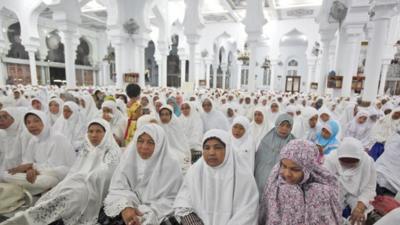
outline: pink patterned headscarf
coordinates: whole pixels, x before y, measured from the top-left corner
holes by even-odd
[[[304,178],[302,182],[294,185],[286,182],[280,175],[280,163],[275,166],[270,175],[268,184],[265,188],[260,209],[260,224],[273,225],[313,225],[330,224],[328,225],[342,224],[341,208],[339,202],[339,189],[338,182],[335,176],[331,174],[317,162],[318,154],[318,150],[314,143],[305,140],[296,139],[290,142],[283,148],[280,155],[280,159],[290,159],[303,168]]]

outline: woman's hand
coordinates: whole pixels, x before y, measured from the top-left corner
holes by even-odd
[[[34,169],[31,169],[26,172],[26,177],[27,181],[33,184],[36,180],[38,174],[39,176],[39,172],[38,171]]]
[[[22,164],[14,168],[8,170],[8,173],[12,175],[15,175],[17,173],[25,173],[29,170],[32,169],[33,164],[29,163],[30,164]]]
[[[362,202],[358,202],[356,207],[352,210],[352,215],[351,213],[350,219],[351,225],[361,225],[365,224],[365,216],[364,214],[366,207]]]
[[[121,214],[124,222],[127,225],[140,225],[140,221],[139,217],[143,215],[139,210],[135,208],[131,208],[129,207],[124,209]]]

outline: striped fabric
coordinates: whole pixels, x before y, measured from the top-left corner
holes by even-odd
[[[190,213],[189,215],[182,217],[181,222],[182,225],[204,225],[201,219],[194,213]]]

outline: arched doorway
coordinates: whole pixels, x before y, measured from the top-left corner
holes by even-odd
[[[177,35],[172,35],[171,40],[170,52],[167,58],[167,86],[174,87],[180,87],[180,73],[181,75],[180,59],[178,53],[179,40],[179,36]]]
[[[158,76],[159,78],[158,71],[158,66],[155,59],[155,45],[153,41],[149,41],[148,45],[145,49],[145,69],[146,67],[145,74],[145,84],[147,85],[154,86],[158,86]]]

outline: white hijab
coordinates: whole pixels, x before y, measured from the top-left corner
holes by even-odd
[[[85,143],[81,150],[78,158],[63,181],[38,200],[34,207],[28,210],[32,212],[27,214],[36,217],[35,223],[47,224],[51,221],[46,220],[47,218],[39,215],[35,215],[37,211],[41,213],[40,208],[48,208],[50,204],[52,206],[59,204],[67,204],[62,213],[62,218],[65,224],[90,224],[98,219],[99,212],[107,193],[112,175],[120,159],[120,150],[114,139],[108,122],[102,119],[94,119],[87,126],[87,131],[91,124],[99,124],[104,128],[105,134],[100,144],[94,147],[88,138],[87,133],[85,136]],[[58,197],[66,194],[66,198],[60,198]]]
[[[56,121],[63,113],[63,109],[64,101],[62,99],[58,98],[52,98],[51,100],[50,98],[49,104],[48,104],[50,108],[50,103],[53,102],[57,103],[59,108],[59,112],[57,114],[53,114],[49,109],[48,114],[51,125],[54,125]]]
[[[214,129],[207,132],[204,136],[203,143],[211,138],[216,138],[225,144],[225,158],[221,165],[214,167],[210,167],[202,157],[190,168],[184,180],[184,182],[176,198],[174,206],[176,215],[180,216],[184,216],[191,212],[196,213],[203,222],[203,224],[212,225],[257,225],[258,204],[259,200],[257,187],[255,182],[254,177],[243,163],[237,159],[237,154],[231,148],[229,135],[226,131]]]
[[[263,120],[261,124],[258,124],[253,120],[251,124],[251,131],[256,149],[258,149],[258,147],[260,143],[264,136],[268,133],[271,128],[269,123],[268,122],[267,114],[264,108],[262,107],[258,107],[254,110],[254,114],[255,112],[259,112],[262,113],[263,117]]]
[[[14,107],[10,107],[0,110],[6,112],[15,120],[8,128],[4,129],[4,136],[0,142],[0,178],[1,180],[2,173],[9,169],[13,168],[21,164],[22,160],[22,156],[24,151],[27,147],[31,136],[24,125],[23,118],[24,114],[23,109]]]
[[[86,120],[89,121],[97,117],[99,113],[99,111],[93,98],[91,95],[90,95],[85,94],[80,97],[85,103],[85,107],[83,108],[82,106],[82,111],[83,115],[85,115]]]
[[[376,194],[375,192],[376,180],[376,172],[373,159],[365,152],[362,143],[357,139],[350,137],[346,137],[342,141],[337,150],[332,152],[327,157],[324,164],[332,173],[337,175],[342,188],[342,196],[344,196],[348,193],[356,198],[367,206],[369,205],[369,202],[373,200]],[[344,168],[339,161],[340,158],[353,158],[359,160],[358,166],[354,168]]]
[[[316,140],[316,135],[320,128],[317,122],[316,126],[313,128],[311,128],[309,122],[311,118],[317,115],[318,117],[318,112],[315,108],[308,106],[303,109],[301,117],[301,130],[302,128],[301,135],[297,138],[300,138],[308,140],[312,142],[315,142]]]
[[[251,126],[250,122],[247,117],[241,116],[237,116],[234,120],[231,127],[231,137],[232,149],[236,152],[239,159],[244,161],[249,167],[249,168],[252,174],[254,170],[255,156],[255,154],[256,150],[253,138],[252,137],[253,135],[250,128]],[[240,138],[238,139],[234,137],[232,133],[233,129],[233,127],[237,124],[238,124],[244,127],[245,131],[244,135]]]
[[[163,124],[160,119],[159,124],[165,130],[167,141],[168,139],[169,150],[171,153],[173,158],[177,160],[180,164],[182,169],[186,170],[190,166],[191,158],[191,154],[189,144],[186,138],[181,137],[186,137],[183,126],[180,120],[177,119],[175,115],[171,106],[169,105],[165,105],[160,108],[160,112],[164,109],[170,110],[171,115],[171,119],[168,124]]]
[[[144,220],[153,220],[153,223],[144,223],[147,224],[159,224],[162,219],[173,212],[172,205],[176,195],[182,182],[182,176],[179,166],[170,154],[168,147],[168,142],[165,133],[161,127],[155,124],[148,124],[143,126],[136,131],[134,139],[128,147],[112,178],[109,193],[104,202],[105,208],[105,212],[108,216],[115,217],[124,209],[128,207],[138,208],[144,215]],[[139,136],[145,133],[152,137],[155,143],[155,148],[151,157],[146,160],[142,159],[138,153],[136,145]]]
[[[395,134],[390,137],[387,141],[385,145],[385,150],[375,163],[378,176],[382,176],[389,184],[399,192],[400,192],[400,164],[398,163],[400,158],[400,135],[397,131]]]
[[[181,106],[185,105],[185,104],[189,106],[190,110],[190,112],[188,116],[183,115],[183,112],[179,118],[183,126],[184,132],[185,133],[188,140],[190,149],[201,151],[202,147],[201,143],[203,135],[203,124],[200,115],[196,110],[194,106],[191,102],[183,102]]]
[[[397,129],[400,125],[400,119],[396,120],[393,120],[392,117],[393,114],[400,111],[400,107],[397,107],[389,114],[378,120],[376,124],[372,127],[371,134],[370,136],[373,143],[378,142],[382,143],[384,142],[395,133]]]
[[[363,143],[363,146],[367,146],[369,141],[369,136],[371,128],[371,125],[369,121],[369,115],[368,111],[364,110],[360,110],[352,120],[351,122],[347,124],[346,130],[344,132],[344,137],[353,137],[359,140]],[[362,124],[360,124],[356,121],[361,117],[365,117],[368,119]]]
[[[128,118],[121,113],[117,108],[117,106],[115,102],[111,100],[106,100],[108,101],[104,101],[102,105],[102,109],[105,107],[112,110],[112,118],[109,123],[113,134],[117,136],[119,139],[123,140],[125,132],[128,122]]]
[[[53,132],[58,132],[64,135],[70,142],[73,146],[75,150],[79,149],[84,142],[85,132],[86,128],[85,127],[85,120],[80,112],[79,107],[75,102],[68,101],[64,105],[65,108],[66,106],[72,111],[72,115],[67,119],[66,120],[64,116],[60,116],[58,120],[55,123],[52,128]]]
[[[215,109],[215,106],[212,100],[208,98],[207,98],[202,101],[202,103],[207,100],[211,102],[212,108],[210,112],[202,112],[201,114],[201,118],[203,122],[204,133],[209,130],[214,129],[221,129],[227,131],[229,128],[229,123],[227,119],[222,112]]]
[[[32,137],[29,143],[29,146],[24,153],[22,158],[23,164],[30,163],[34,163],[35,168],[42,174],[50,174],[56,177],[60,181],[65,177],[76,158],[71,144],[67,141],[63,135],[57,133],[51,132],[50,125],[45,113],[41,111],[35,110],[29,110],[25,115],[24,120],[31,114],[38,116],[44,125],[43,129],[39,135]]]

